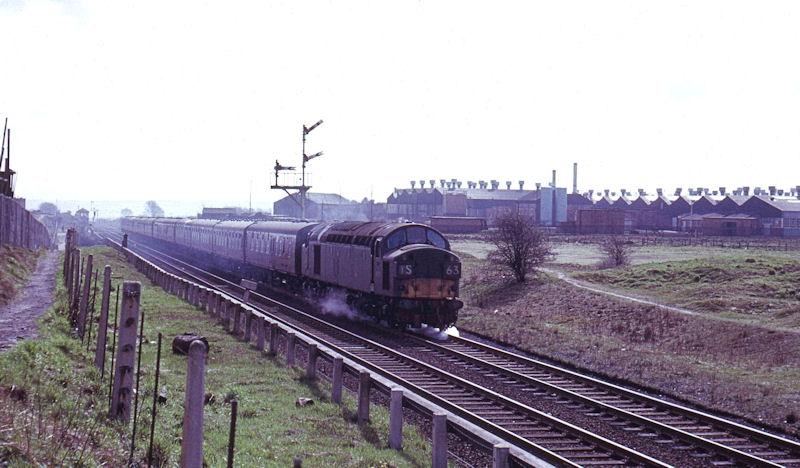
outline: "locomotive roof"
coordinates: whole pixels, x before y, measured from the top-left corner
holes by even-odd
[[[328,229],[324,233],[322,240],[327,242],[352,243],[362,245],[370,245],[375,238],[384,237],[396,230],[412,226],[417,226],[436,231],[437,230],[426,225],[417,223],[379,222],[370,222],[349,221],[330,224]]]

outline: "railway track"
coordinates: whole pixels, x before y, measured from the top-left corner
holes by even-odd
[[[314,337],[327,346],[381,375],[390,379],[487,431],[553,464],[560,466],[645,466],[664,467],[669,465],[563,421],[426,363],[356,334],[276,300],[251,292],[249,305],[279,309],[280,315],[260,307],[261,312]],[[144,245],[136,243],[138,253],[155,262],[195,281],[224,291],[239,298],[245,290],[236,284]]]
[[[562,403],[580,405],[581,410],[590,416],[603,417],[625,430],[638,432],[660,444],[669,444],[678,449],[695,450],[694,456],[707,458],[708,463],[717,466],[741,464],[756,466],[800,466],[800,443],[714,416],[710,414],[670,402],[479,342],[459,337],[452,337],[445,343],[418,338],[434,357],[456,362],[490,378],[504,377],[504,385],[538,389],[539,396],[549,396]]]
[[[800,466],[800,444],[784,438],[559,367],[469,339],[454,337],[443,343],[414,337],[432,357],[445,360],[493,379],[502,379],[503,386],[536,389],[534,395],[554,399],[560,403],[568,404],[589,416],[602,418],[609,424],[651,439],[656,443],[678,450],[689,450],[705,464],[720,466],[740,465],[755,466]],[[658,461],[536,410],[499,393],[477,385],[459,376],[460,372],[448,373],[420,360],[390,349],[270,298],[253,295],[261,304],[290,312],[288,324],[300,328],[311,325],[316,329],[309,333],[318,336],[330,344],[355,356],[369,367],[392,379],[398,380],[432,401],[470,420],[485,424],[495,433],[553,463],[582,466],[632,464],[663,465]],[[203,282],[237,293],[237,285],[143,245],[162,263],[169,264],[180,273],[200,276],[209,275]]]

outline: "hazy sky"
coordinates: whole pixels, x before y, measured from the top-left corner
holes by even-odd
[[[559,185],[571,186],[571,162],[580,163],[580,189],[694,186],[778,185],[786,188],[800,182],[800,2],[630,2],[306,1],[210,2],[0,1],[0,117],[9,116],[18,194],[33,199],[81,199],[240,200],[246,206],[251,180],[255,205],[268,205],[281,194],[268,189],[276,157],[286,165],[299,163],[301,127],[325,120],[309,137],[308,152],[326,152],[308,165],[315,191],[337,191],[350,198],[385,198],[393,187],[407,187],[409,179],[525,180],[528,185],[549,180],[551,168],[559,170]]]

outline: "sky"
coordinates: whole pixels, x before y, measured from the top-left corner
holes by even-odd
[[[656,188],[776,185],[785,188],[800,184],[800,2],[500,1],[263,1],[249,2],[50,0],[0,0],[0,117],[9,117],[17,195],[38,200],[173,200],[212,205],[234,203],[267,206],[284,194],[270,188],[276,158],[284,165],[300,164],[302,126],[325,121],[308,136],[307,153],[325,152],[307,165],[312,191],[337,192],[349,198],[385,200],[395,187],[408,187],[411,179],[505,180],[547,183],[556,168],[559,186],[572,186],[572,162],[579,163],[579,190]]]

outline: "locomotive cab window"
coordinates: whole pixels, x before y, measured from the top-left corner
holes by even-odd
[[[386,251],[389,252],[408,244],[427,244],[444,249],[448,249],[447,241],[436,231],[419,226],[412,226],[395,231],[386,240]]]

